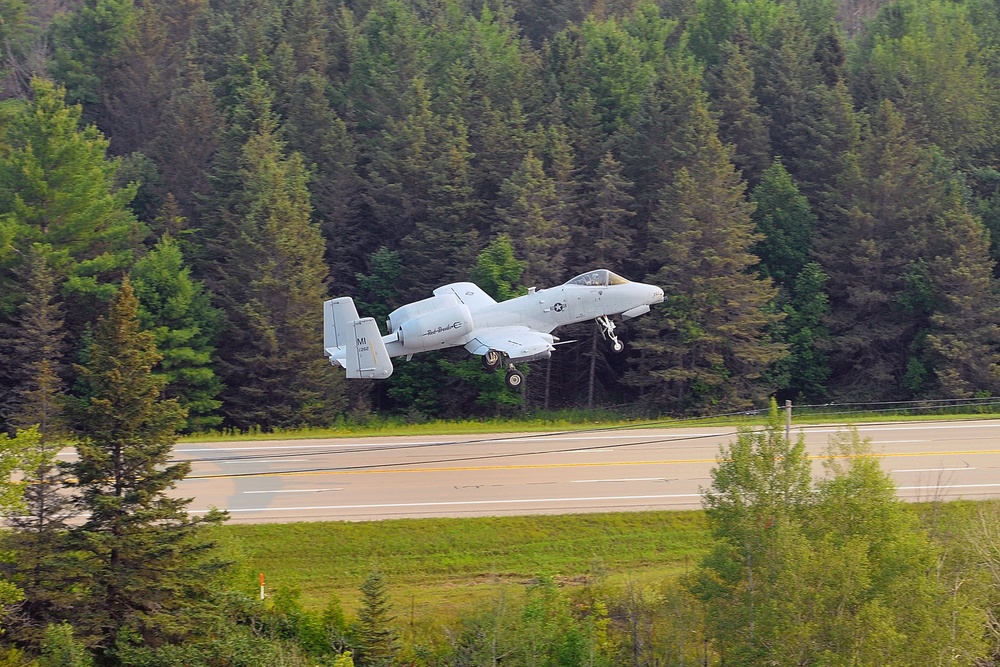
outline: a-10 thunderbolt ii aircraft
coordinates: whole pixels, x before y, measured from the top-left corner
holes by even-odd
[[[393,372],[392,358],[462,345],[473,355],[481,355],[483,366],[491,372],[503,364],[506,368],[506,384],[513,389],[519,387],[524,379],[513,363],[548,358],[558,340],[550,333],[559,326],[595,319],[617,352],[624,347],[616,335],[612,314],[628,319],[650,312],[650,306],[664,300],[663,290],[653,285],[631,282],[605,268],[582,274],[559,286],[541,290],[529,289],[528,294],[498,303],[475,284],[468,282],[451,283],[433,291],[434,296],[397,308],[387,318],[388,335],[383,336],[373,318],[360,318],[351,297],[341,297],[324,302],[324,349],[331,362],[346,368],[348,378],[387,379]]]

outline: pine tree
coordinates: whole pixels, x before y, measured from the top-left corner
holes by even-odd
[[[214,341],[221,323],[221,313],[212,307],[201,283],[192,279],[178,243],[166,234],[149,253],[135,264],[130,275],[139,304],[139,316],[143,329],[153,333],[155,345],[162,358],[155,370],[164,375],[166,381],[163,391],[164,398],[176,398],[188,415],[183,430],[190,432],[207,430],[221,424],[221,418],[216,413],[222,402],[216,399],[222,387],[213,369]]]
[[[97,320],[86,366],[77,366],[82,394],[71,406],[70,415],[78,440],[78,460],[71,465],[80,510],[87,513],[87,521],[71,530],[72,545],[83,555],[80,574],[86,581],[77,591],[82,595],[71,620],[81,638],[105,651],[113,645],[119,632],[128,628],[151,642],[179,641],[198,629],[200,606],[207,604],[212,571],[218,566],[197,534],[202,524],[219,522],[224,516],[216,512],[201,518],[189,518],[186,508],[190,500],[172,497],[168,492],[190,472],[190,462],[169,464],[177,430],[184,422],[184,411],[175,399],[160,399],[163,383],[151,370],[160,359],[153,343],[153,334],[139,329],[138,303],[127,277],[106,314]]]

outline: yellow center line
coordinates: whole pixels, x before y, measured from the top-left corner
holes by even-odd
[[[624,461],[501,465],[398,468],[375,468],[360,470],[281,471],[253,473],[254,477],[304,476],[311,475],[352,475],[408,473],[461,472],[501,470],[513,470],[639,466],[719,463],[717,458],[701,458],[649,461]],[[864,455],[879,459],[888,458],[983,455],[1000,454],[1000,449],[983,450],[882,453],[872,453]],[[189,475],[186,479],[190,480],[203,479],[224,479],[250,476],[246,474],[225,474]],[[807,459],[814,461],[856,457],[846,456],[808,455]],[[421,463],[413,463],[412,466],[421,466]]]

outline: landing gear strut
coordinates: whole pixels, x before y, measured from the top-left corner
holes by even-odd
[[[606,315],[602,315],[596,319],[601,328],[602,336],[612,341],[612,349],[616,352],[620,352],[624,349],[624,345],[614,333],[616,326],[614,322]]]
[[[491,349],[481,356],[481,361],[483,366],[487,371],[492,372],[496,370],[503,361],[503,354],[496,350]]]
[[[505,354],[497,350],[491,349],[481,356],[481,362],[484,369],[490,372],[494,372],[505,360]],[[507,361],[506,368],[505,382],[509,389],[519,389],[524,381],[524,374],[515,368],[514,364]]]

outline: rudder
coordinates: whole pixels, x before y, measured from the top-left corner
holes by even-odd
[[[393,373],[393,366],[381,334],[374,318],[369,317],[354,320],[351,324],[351,338],[346,341],[347,350],[346,361],[347,378],[385,379]]]
[[[353,323],[360,318],[352,298],[348,296],[324,301],[324,347],[328,352],[334,348],[345,347],[353,336]]]

